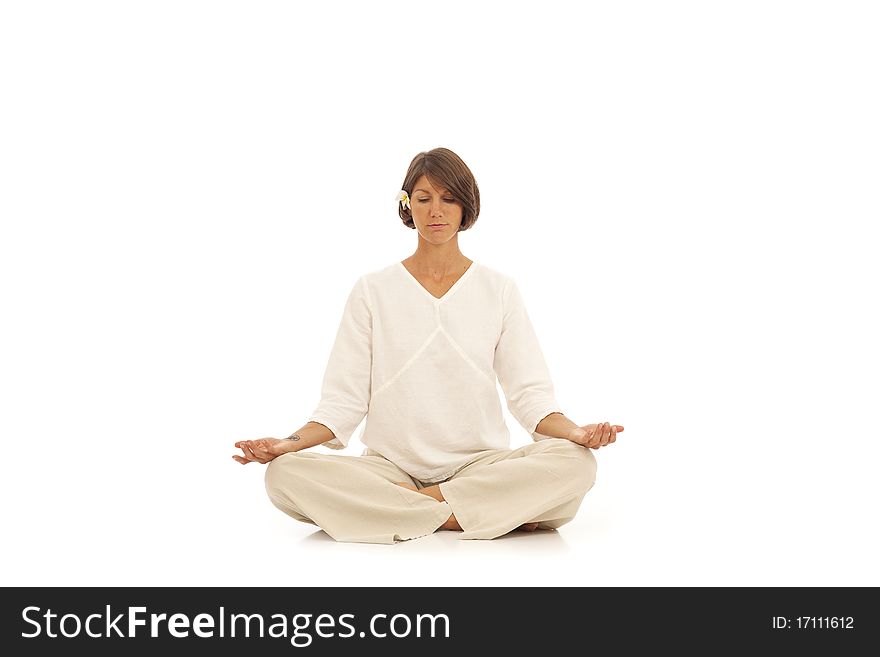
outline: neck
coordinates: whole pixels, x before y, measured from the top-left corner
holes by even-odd
[[[459,251],[457,236],[443,244],[431,244],[419,236],[419,241],[416,252],[407,259],[408,264],[420,274],[440,277],[459,272],[467,267],[471,261]]]

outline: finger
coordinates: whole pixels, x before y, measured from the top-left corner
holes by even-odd
[[[249,454],[250,459],[253,461],[261,463],[265,463],[266,459],[262,456],[258,454],[251,450]]]
[[[604,425],[602,438],[601,445],[604,446],[608,444],[612,431],[612,427],[607,421]]]
[[[616,429],[616,425],[613,425],[611,429],[611,434],[609,438],[608,444],[610,444],[616,441],[616,435],[617,431]]]
[[[617,432],[621,432],[624,431],[624,427],[621,425],[614,425],[616,426],[616,430]]]
[[[264,462],[268,462],[272,458],[270,454],[265,450],[260,448],[256,448],[253,450],[257,458]]]
[[[266,452],[262,449],[263,441],[261,440],[257,440],[255,441],[249,441],[248,447],[254,460],[260,463],[265,464],[270,460]]]
[[[604,428],[604,424],[598,424],[596,430],[594,433],[594,437],[593,441],[596,447],[600,447],[603,443]]]
[[[249,463],[249,461],[237,455],[233,455],[233,459],[234,459],[239,463],[244,465],[245,464]]]

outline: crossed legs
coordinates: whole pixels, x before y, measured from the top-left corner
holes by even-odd
[[[460,538],[491,539],[517,529],[556,528],[572,520],[582,499],[595,482],[596,462],[591,450],[565,439],[547,439],[513,450],[489,450],[479,453],[448,480],[419,488],[410,476],[390,461],[380,456],[329,455],[312,452],[297,452],[283,455],[269,462],[266,473],[266,489],[272,504],[297,520],[318,525],[337,541],[388,543],[420,537],[441,529],[461,531]]]

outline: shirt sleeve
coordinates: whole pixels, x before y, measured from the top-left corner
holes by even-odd
[[[552,437],[537,433],[535,429],[542,419],[553,412],[562,412],[555,397],[555,391],[545,359],[517,285],[512,279],[508,279],[502,296],[503,313],[502,330],[495,349],[494,369],[505,396],[510,413],[536,441]]]
[[[371,393],[372,351],[372,317],[369,294],[364,277],[361,277],[353,287],[347,300],[323,378],[320,402],[308,419],[328,427],[336,437],[322,444],[335,450],[347,447],[351,435],[362,421],[368,411]]]

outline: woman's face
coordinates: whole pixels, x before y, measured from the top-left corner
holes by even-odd
[[[435,243],[447,241],[456,235],[460,226],[462,217],[462,207],[446,189],[433,187],[428,181],[427,176],[422,176],[415,182],[410,199],[410,208],[414,223],[419,233],[425,240]]]

